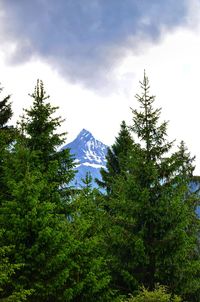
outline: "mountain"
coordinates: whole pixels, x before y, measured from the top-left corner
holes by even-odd
[[[97,140],[94,137],[88,130],[83,129],[74,140],[70,143],[64,146],[62,149],[69,148],[71,153],[71,154],[75,156],[76,168],[77,172],[73,183],[76,187],[80,187],[82,183],[81,179],[85,178],[87,172],[90,172],[93,179],[92,183],[93,187],[98,187],[95,181],[95,178],[101,179],[100,169],[106,167],[106,158],[107,150],[108,146]]]
[[[69,148],[71,153],[71,154],[75,156],[76,168],[77,172],[74,180],[72,184],[77,187],[81,187],[82,181],[85,177],[87,172],[90,172],[93,179],[92,184],[93,187],[97,187],[95,180],[95,178],[101,179],[100,168],[106,168],[106,158],[107,150],[108,146],[97,140],[93,136],[89,131],[83,129],[74,140],[70,143],[65,145],[62,149]],[[200,191],[200,177],[196,177],[189,185],[189,191],[191,192]],[[197,213],[200,218],[200,207],[197,207]]]
[[[189,191],[192,192],[198,192],[199,197],[200,195],[200,178],[199,176],[195,176],[193,181],[190,182],[189,187]],[[197,206],[196,211],[199,218],[200,216],[200,206]]]

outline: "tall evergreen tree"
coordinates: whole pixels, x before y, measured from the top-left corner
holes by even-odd
[[[3,183],[7,184],[7,193],[3,198],[0,210],[0,224],[3,230],[0,246],[0,252],[4,253],[7,246],[12,247],[2,261],[2,268],[8,263],[18,264],[14,274],[10,274],[9,269],[7,275],[3,274],[5,280],[0,298],[17,297],[15,301],[35,301],[39,302],[58,301],[103,301],[109,301],[110,295],[108,285],[110,280],[106,265],[105,257],[103,257],[100,248],[102,239],[101,235],[102,223],[100,217],[103,213],[97,210],[96,193],[91,192],[89,175],[85,183],[86,187],[79,194],[71,195],[66,204],[65,189],[61,188],[62,184],[67,184],[67,180],[71,179],[73,165],[71,157],[65,157],[68,153],[57,152],[56,143],[60,140],[56,133],[48,130],[48,123],[52,122],[56,131],[56,125],[51,118],[51,106],[43,103],[44,97],[43,86],[36,87],[36,96],[41,96],[42,100],[35,100],[32,108],[26,111],[28,116],[21,122],[21,131],[23,135],[18,138],[12,148],[5,153],[3,164]],[[43,141],[49,142],[48,138],[52,139],[52,145],[42,145]],[[40,131],[40,126],[45,131]],[[19,296],[13,296],[16,292]],[[55,135],[55,140],[51,138]],[[66,161],[70,165],[65,165]],[[5,277],[9,274],[9,278]]]
[[[134,142],[131,136],[128,128],[124,120],[121,124],[120,127],[120,131],[117,138],[116,139],[115,143],[113,144],[111,148],[108,148],[106,159],[107,161],[106,165],[106,169],[101,168],[101,172],[102,180],[96,180],[97,184],[101,187],[105,189],[106,189],[108,195],[112,192],[112,188],[113,180],[114,179],[120,174],[128,168],[126,164],[128,161],[128,157],[131,156],[131,152],[133,148],[134,144]]]
[[[26,142],[26,145],[29,149],[38,153],[40,163],[43,163],[45,173],[49,172],[53,166],[57,165],[57,175],[51,175],[49,180],[58,188],[65,188],[68,183],[73,179],[74,175],[74,167],[73,160],[74,160],[70,154],[70,150],[68,149],[58,151],[58,148],[63,144],[66,133],[57,134],[57,130],[61,125],[64,120],[61,119],[61,117],[55,117],[55,114],[58,107],[54,107],[49,103],[47,101],[49,98],[44,88],[43,82],[38,80],[34,92],[30,95],[33,99],[33,106],[29,109],[25,109],[25,114],[22,118],[21,122],[19,123],[21,132],[24,137],[24,141]]]
[[[53,194],[48,180],[36,163],[38,154],[16,143],[11,153],[8,152],[4,162],[4,179],[8,184],[8,198],[4,200],[0,209],[0,223],[4,231],[1,240],[0,249],[6,245],[15,247],[8,252],[6,260],[21,264],[16,269],[15,274],[11,274],[9,280],[5,280],[1,298],[7,298],[17,291],[25,296],[28,301],[46,302],[55,301],[103,301],[111,301],[112,293],[109,289],[110,276],[106,264],[106,258],[102,250],[102,222],[103,212],[98,210],[97,201],[98,192],[91,190],[88,177],[86,186],[77,196],[72,198],[69,206],[72,208],[68,217],[57,210],[57,199],[61,197],[56,192]],[[23,299],[15,301],[25,301]]]
[[[78,243],[78,247],[76,251],[75,259],[78,269],[77,274],[77,278],[81,280],[82,288],[75,286],[77,289],[77,295],[74,301],[89,301],[87,302],[99,301],[106,302],[113,301],[115,294],[110,288],[110,273],[107,264],[107,257],[102,243],[103,239],[103,234],[105,230],[104,219],[104,211],[100,209],[99,204],[102,197],[98,190],[92,188],[92,178],[89,172],[87,173],[85,179],[82,179],[82,188],[73,200],[72,205],[73,209],[71,218],[75,237]]]
[[[12,264],[9,258],[11,254],[12,254],[14,250],[14,246],[2,245],[2,243],[0,245],[0,301],[4,301],[17,302],[26,301],[27,297],[31,295],[31,290],[25,290],[20,286],[16,287],[12,285],[13,279],[13,275],[24,265],[21,263],[16,263],[12,262]],[[0,234],[0,242],[2,242],[3,236],[4,231],[1,227]]]
[[[3,154],[3,153],[5,149],[9,144],[12,141],[11,136],[11,131],[12,127],[8,126],[8,123],[12,116],[12,110],[10,100],[10,95],[9,95],[5,97],[0,102],[0,162],[2,162]],[[1,86],[0,89],[0,93],[1,93],[3,89]]]
[[[43,168],[36,165],[37,161],[37,154],[21,145],[16,144],[11,154],[9,151],[4,161],[4,180],[8,185],[8,195],[3,202],[0,211],[0,222],[4,231],[1,242],[2,246],[8,245],[14,247],[9,253],[8,258],[11,262],[22,264],[11,277],[11,282],[7,283],[2,298],[6,297],[19,288],[24,291],[32,294],[27,297],[28,301],[70,301],[72,294],[72,285],[73,275],[73,269],[75,265],[71,256],[74,252],[74,244],[73,237],[69,229],[70,225],[64,214],[60,214],[57,209],[57,202],[59,195],[52,192],[48,180],[42,172]]]
[[[6,190],[6,184],[4,185],[3,186],[2,179],[3,174],[2,167],[4,157],[4,153],[7,148],[8,148],[15,138],[16,134],[16,131],[15,131],[13,126],[9,126],[8,123],[9,122],[11,118],[13,113],[12,111],[10,99],[10,95],[9,95],[5,97],[0,101],[0,200],[1,200]],[[1,86],[0,88],[0,92],[1,94],[3,89]]]
[[[8,122],[11,118],[13,113],[12,112],[10,100],[10,95],[4,97],[2,101],[0,101],[0,129],[7,129],[10,127],[7,124]],[[1,86],[0,90],[0,94],[1,93],[3,89]]]
[[[25,110],[25,114],[19,123],[19,129],[21,133],[22,140],[22,144],[26,145],[30,150],[37,153],[37,161],[35,163],[42,171],[49,183],[49,188],[52,188],[43,194],[49,194],[49,201],[56,191],[59,195],[57,201],[57,205],[62,213],[68,214],[69,209],[67,205],[70,199],[71,189],[69,186],[70,182],[74,177],[75,172],[74,169],[74,159],[70,153],[70,149],[59,149],[64,141],[65,133],[58,134],[58,129],[61,125],[63,121],[60,117],[55,117],[58,107],[54,107],[47,101],[49,97],[46,93],[44,87],[43,82],[38,80],[34,92],[30,95],[33,100],[33,104],[31,108]]]
[[[133,110],[133,124],[131,128],[133,133],[140,143],[128,159],[129,169],[119,177],[113,180],[113,192],[107,202],[109,204],[108,219],[110,223],[106,237],[108,252],[111,256],[111,269],[113,273],[113,286],[117,287],[124,292],[134,291],[141,283],[150,289],[154,289],[157,283],[167,285],[172,293],[179,293],[193,301],[198,302],[200,297],[199,269],[200,265],[198,249],[199,221],[195,212],[198,201],[198,197],[194,194],[189,192],[188,188],[194,169],[193,160],[182,142],[177,152],[170,154],[173,143],[167,141],[167,122],[159,123],[161,110],[153,107],[155,98],[149,95],[149,82],[145,74],[141,83],[142,95],[135,95],[140,105],[140,110]]]
[[[9,126],[8,124],[13,114],[10,99],[10,95],[5,96],[0,102],[0,205],[2,205],[3,200],[8,193],[7,190],[7,183],[4,183],[3,179],[4,175],[3,167],[5,154],[9,149],[11,144],[15,138],[16,133],[13,126]],[[4,244],[0,243],[0,297],[5,296],[8,301],[25,301],[26,297],[30,292],[24,290],[20,288],[16,288],[7,295],[5,294],[6,290],[10,285],[12,280],[11,276],[13,276],[18,269],[24,264],[18,263],[13,262],[13,260],[9,258],[10,252],[14,250],[14,246],[10,246],[6,243]],[[1,224],[0,233],[0,242],[2,242],[3,235],[5,231]],[[1,94],[4,88],[0,87],[0,92]]]

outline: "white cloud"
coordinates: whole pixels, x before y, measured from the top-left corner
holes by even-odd
[[[193,31],[188,29],[180,28],[172,33],[167,33],[160,44],[151,47],[147,49],[146,53],[136,57],[132,56],[126,57],[119,68],[119,73],[122,78],[128,74],[132,69],[138,76],[137,81],[142,79],[142,75],[143,69],[146,69],[150,80],[152,94],[156,95],[156,105],[162,108],[162,116],[165,120],[169,120],[169,134],[170,138],[177,138],[177,142],[182,139],[185,141],[193,155],[197,155],[197,167],[196,171],[200,173],[200,145],[198,140],[199,132],[199,120],[200,104],[199,85],[200,77],[199,79],[200,62],[199,58],[200,50],[200,30]],[[138,86],[134,93],[139,91],[139,84]],[[135,89],[135,78],[133,82]],[[134,106],[134,100],[131,105]],[[132,92],[131,86],[129,91]]]
[[[73,84],[68,82],[63,78],[51,67],[37,58],[33,58],[30,62],[22,65],[8,66],[5,59],[5,53],[0,52],[0,67],[1,73],[0,80],[5,89],[5,93],[12,93],[13,107],[15,114],[15,120],[22,112],[22,107],[30,107],[31,101],[27,94],[33,91],[37,78],[43,79],[47,91],[50,95],[52,104],[60,106],[59,112],[66,121],[62,129],[68,131],[68,141],[72,140],[83,127],[92,132],[97,138],[108,144],[113,143],[119,129],[120,122],[124,119],[129,123],[131,122],[131,111],[129,107],[134,107],[136,103],[134,95],[140,91],[139,86],[139,80],[142,80],[144,68],[146,70],[150,80],[152,94],[156,94],[156,106],[162,107],[162,118],[169,121],[169,140],[177,138],[177,143],[183,138],[192,154],[197,156],[196,164],[197,166],[196,173],[200,173],[200,158],[199,127],[200,97],[199,93],[200,47],[200,21],[197,16],[200,9],[197,5],[197,1],[191,1],[190,10],[188,17],[188,28],[180,28],[168,33],[164,31],[162,40],[155,45],[146,41],[139,41],[143,47],[143,51],[134,56],[130,51],[115,67],[109,74],[112,90],[108,96],[100,94],[96,91],[92,91],[78,84]]]

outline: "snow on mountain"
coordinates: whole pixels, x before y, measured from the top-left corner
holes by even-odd
[[[106,164],[106,158],[107,150],[108,146],[97,140],[93,136],[89,131],[83,129],[74,140],[70,143],[64,146],[63,149],[68,148],[70,149],[71,154],[75,156],[76,168],[77,172],[73,184],[79,187],[82,183],[81,179],[85,178],[86,172],[90,172],[93,179],[93,186],[96,187],[95,178],[101,179],[100,169],[105,168]]]
[[[92,186],[97,188],[97,184],[95,182],[95,178],[101,179],[100,168],[106,168],[106,158],[107,150],[108,146],[97,140],[93,136],[89,131],[83,129],[78,135],[75,140],[68,144],[61,149],[69,148],[71,153],[71,154],[75,156],[76,170],[78,171],[72,184],[79,188],[82,184],[82,180],[80,180],[85,178],[87,172],[90,172],[93,179]],[[200,189],[200,181],[198,180],[196,181],[192,181],[189,186],[189,192],[193,192]],[[197,213],[200,218],[200,207],[197,207]]]

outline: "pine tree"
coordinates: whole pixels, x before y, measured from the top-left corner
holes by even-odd
[[[194,169],[193,160],[182,141],[177,152],[170,154],[173,142],[167,142],[167,122],[159,123],[161,110],[153,107],[155,98],[149,95],[149,81],[145,74],[142,84],[142,95],[135,95],[140,105],[140,110],[133,110],[133,124],[131,128],[133,133],[140,143],[129,158],[129,170],[113,181],[113,193],[108,200],[109,209],[107,214],[110,225],[106,237],[108,252],[111,256],[111,269],[113,273],[113,286],[127,293],[135,290],[141,284],[152,290],[155,288],[156,283],[167,285],[170,291],[188,297],[192,301],[199,301],[200,288],[199,284],[199,267],[200,263],[198,247],[199,221],[195,212],[199,197],[189,191],[189,185]]]

